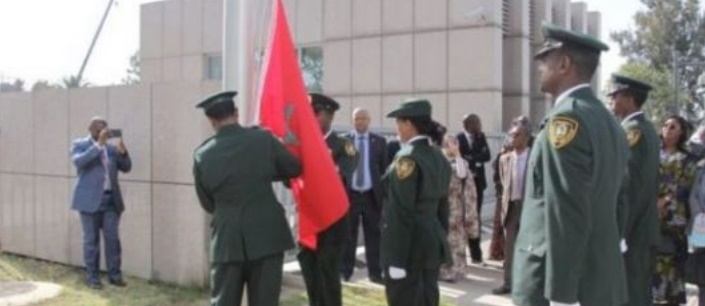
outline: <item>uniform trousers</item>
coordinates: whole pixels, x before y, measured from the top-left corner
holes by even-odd
[[[402,279],[395,280],[387,276],[385,282],[385,288],[387,299],[388,306],[435,306],[439,305],[440,297],[438,282],[440,272],[440,268],[429,269],[414,269],[406,271],[407,275]],[[390,267],[385,267],[387,273]]]
[[[334,244],[325,244],[319,245],[316,251],[303,247],[297,256],[300,264],[309,300],[309,305],[314,306],[338,306],[342,305],[342,290],[340,274],[342,263],[342,249],[340,245]]]
[[[279,253],[251,261],[237,262],[215,263],[211,265],[211,297],[210,301],[212,306],[226,306],[241,305],[242,298],[245,286],[247,287],[247,295],[248,305],[253,306],[274,306],[279,305],[279,300],[281,288],[283,259],[283,253]]]

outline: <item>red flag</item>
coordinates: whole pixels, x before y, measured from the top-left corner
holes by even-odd
[[[284,8],[281,0],[275,0],[273,11],[273,19],[268,48],[266,52],[259,94],[259,117],[261,125],[268,128],[276,135],[282,138],[287,148],[300,158],[303,166],[302,176],[292,182],[292,188],[298,208],[299,224],[299,241],[302,245],[315,250],[317,245],[316,236],[344,216],[348,209],[348,199],[346,193],[309,102],[309,98],[305,88],[300,67],[290,33]]]

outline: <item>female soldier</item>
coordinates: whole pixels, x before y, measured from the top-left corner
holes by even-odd
[[[402,146],[384,179],[387,187],[386,202],[383,208],[383,220],[381,242],[382,263],[387,277],[385,284],[388,304],[392,306],[439,305],[438,279],[441,264],[450,262],[450,256],[447,240],[449,207],[448,196],[451,168],[447,159],[430,141],[438,143],[442,142],[443,128],[431,119],[431,105],[427,100],[411,99],[406,101],[397,109],[386,116],[396,119],[397,130]]]

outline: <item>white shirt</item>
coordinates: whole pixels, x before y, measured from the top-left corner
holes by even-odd
[[[466,131],[464,132],[463,132],[467,140],[469,148],[470,147],[472,147],[473,142],[473,138],[472,134],[471,134]]]
[[[515,159],[515,168],[513,169],[514,173],[512,184],[511,197],[512,200],[519,200],[523,198],[523,193],[524,181],[526,166],[528,159],[528,153],[529,151],[527,147],[522,153],[517,154],[516,150],[513,152]]]
[[[571,94],[576,91],[585,88],[590,88],[591,85],[587,83],[583,83],[575,86],[567,90],[562,93],[555,99],[554,103],[559,103]]]
[[[461,179],[465,179],[468,175],[468,166],[466,161],[460,156],[456,156],[453,163],[455,167],[456,175]]]
[[[622,120],[622,123],[626,122],[634,117],[639,116],[637,115],[641,115],[644,113],[641,111],[637,111],[639,112],[635,112],[626,117]]]
[[[109,165],[110,163],[109,156],[107,153],[107,146],[103,145],[102,146],[96,141],[91,137],[91,141],[92,140],[94,145],[100,150],[101,154],[101,162],[103,166],[105,171],[104,182],[104,191],[109,191],[112,189],[111,184],[109,173]]]

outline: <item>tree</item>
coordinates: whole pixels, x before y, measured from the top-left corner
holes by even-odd
[[[34,92],[43,90],[56,88],[60,88],[60,86],[53,84],[46,80],[38,80],[31,86],[31,91]]]
[[[74,75],[73,75],[62,78],[60,83],[60,87],[68,89],[74,88],[89,87],[91,84],[84,79],[80,79],[76,76]]]
[[[21,79],[15,79],[15,81],[13,82],[1,82],[0,85],[0,92],[19,92],[24,91],[24,87],[25,81]]]
[[[122,84],[137,84],[141,82],[140,75],[141,75],[140,70],[140,62],[139,49],[130,57],[130,65],[126,71],[127,75],[122,80]]]
[[[643,108],[647,116],[654,122],[661,122],[661,120],[670,114],[675,113],[676,109],[675,98],[675,93],[673,89],[673,76],[670,70],[660,70],[652,66],[642,63],[628,63],[620,67],[619,72],[620,74],[638,79],[648,83],[654,87],[649,94],[649,98]],[[687,94],[684,90],[680,90],[679,95],[684,96]]]
[[[691,119],[698,119],[705,108],[704,100],[697,93],[698,88],[697,83],[699,77],[705,70],[705,13],[701,12],[699,0],[641,0],[648,10],[637,12],[634,18],[635,30],[623,30],[611,33],[611,37],[620,45],[621,55],[625,56],[630,63],[637,63],[650,66],[662,73],[669,71],[675,74],[674,78],[678,80],[676,85],[684,91],[685,95],[679,95],[677,103],[679,112],[683,113]],[[675,100],[675,96],[668,97]]]

